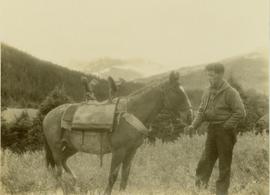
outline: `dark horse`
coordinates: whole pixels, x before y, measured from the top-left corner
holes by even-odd
[[[183,88],[179,83],[179,74],[173,71],[170,75],[168,80],[158,83],[152,84],[135,92],[128,97],[127,112],[132,114],[136,117],[146,126],[150,123],[161,110],[161,109],[165,108],[173,112],[181,112],[185,116],[192,115],[192,111],[190,102]],[[132,160],[138,147],[142,145],[144,137],[143,134],[125,120],[121,118],[117,126],[112,133],[108,133],[107,136],[111,150],[103,153],[112,153],[110,172],[108,183],[104,194],[111,194],[113,186],[117,178],[120,167],[122,166],[120,190],[124,190],[126,188]],[[45,137],[45,143],[47,166],[56,167],[56,178],[61,182],[62,168],[75,179],[74,175],[66,163],[68,158],[81,150],[75,140],[74,136],[79,136],[66,131],[65,139],[67,139],[67,143],[65,147],[62,146],[62,131],[60,125],[61,118],[65,109],[63,105],[54,109],[47,114],[43,122],[43,129]],[[93,153],[89,145],[89,150],[84,150],[83,152]]]

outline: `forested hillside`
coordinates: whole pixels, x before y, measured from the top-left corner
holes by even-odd
[[[75,101],[82,101],[84,96],[84,90],[80,80],[83,73],[76,71],[70,70],[61,66],[45,61],[36,58],[26,53],[5,44],[1,44],[1,89],[2,93],[1,98],[1,102],[2,106],[17,107],[37,107],[48,94],[51,91],[57,86],[63,86],[67,94]],[[99,79],[99,84],[95,89],[95,93],[98,99],[101,100],[107,98],[108,92],[107,80]],[[143,85],[141,84],[133,84],[126,82],[120,94],[124,95]],[[89,80],[95,76],[87,75]]]
[[[55,86],[60,85],[59,86],[63,85],[70,96],[76,100],[81,100],[83,94],[83,90],[82,86],[80,82],[80,78],[83,74],[78,72],[69,70],[63,67],[56,65],[52,63],[40,60],[25,53],[9,46],[1,43],[1,84],[2,96],[1,100],[2,105],[6,105],[14,107],[19,106],[33,107],[33,105],[40,103],[48,94]]]

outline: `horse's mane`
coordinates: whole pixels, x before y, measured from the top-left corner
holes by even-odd
[[[159,87],[161,87],[166,81],[164,78],[163,80],[159,80],[151,81],[148,85],[141,88],[135,91],[128,95],[128,97],[131,97],[137,95],[141,95],[149,91],[154,88]]]

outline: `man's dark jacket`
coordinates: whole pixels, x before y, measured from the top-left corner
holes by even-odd
[[[207,122],[218,124],[223,124],[224,129],[235,129],[237,125],[246,115],[243,103],[239,94],[237,90],[235,89],[228,83],[224,80],[219,88],[216,90],[215,95],[212,95],[212,91],[210,87],[205,91],[202,97],[201,103],[199,107],[198,113],[195,119],[192,124],[195,129],[204,121],[209,121]]]

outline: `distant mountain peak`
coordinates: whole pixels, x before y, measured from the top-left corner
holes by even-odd
[[[139,58],[120,59],[107,57],[103,57],[101,58],[95,59],[89,62],[73,62],[77,70],[97,75],[101,77],[104,77],[111,76],[116,79],[121,78],[125,79],[126,80],[131,80],[145,77],[163,72],[167,70],[168,69],[164,66],[160,64],[147,59]]]

